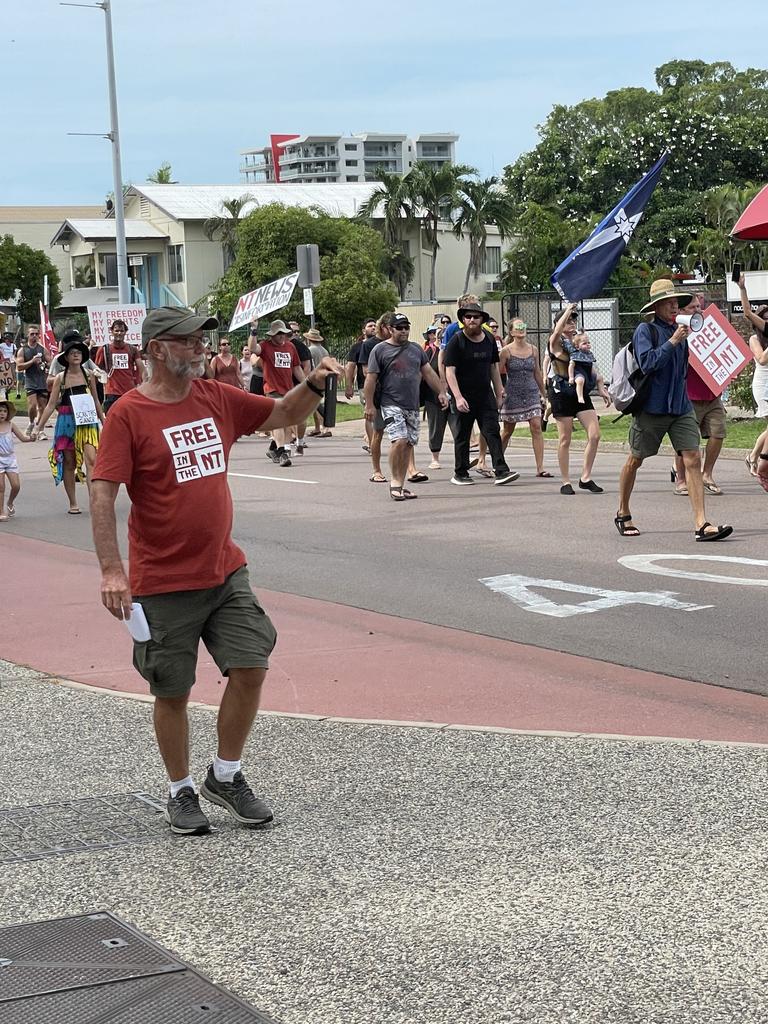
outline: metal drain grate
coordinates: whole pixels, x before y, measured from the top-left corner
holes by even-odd
[[[93,914],[8,927],[0,929],[0,1019],[6,1024],[105,1024],[206,1024],[274,1024],[270,1019],[212,982],[126,923],[106,911]]]
[[[105,849],[148,842],[168,834],[161,815],[164,805],[145,793],[132,793],[63,801],[49,804],[0,809],[0,863],[13,863],[78,852]]]

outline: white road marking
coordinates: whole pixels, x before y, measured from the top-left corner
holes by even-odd
[[[676,600],[673,592],[638,592],[620,591],[596,588],[554,580],[538,579],[520,575],[507,574],[483,579],[479,581],[495,592],[502,593],[525,611],[561,618],[607,610],[623,606],[640,604],[690,612],[715,607],[711,605],[696,605]],[[559,604],[535,591],[531,588],[561,591],[592,596],[597,599],[577,604]]]
[[[768,587],[768,578],[754,578],[735,576],[728,576],[703,572],[695,572],[656,565],[660,560],[675,560],[728,563],[736,565],[749,565],[763,567],[768,567],[768,561],[747,558],[711,555],[671,554],[624,555],[618,559],[619,564],[639,572],[681,579],[693,580],[711,583],[725,583],[746,586]]]
[[[289,477],[278,477],[262,475],[238,473],[229,471],[228,476],[254,479],[271,480],[296,484],[306,484],[313,485],[318,483],[318,481],[313,481],[300,479]]]

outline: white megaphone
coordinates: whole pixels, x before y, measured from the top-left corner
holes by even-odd
[[[704,316],[699,312],[689,315],[681,314],[677,315],[675,319],[676,324],[685,326],[693,333],[700,331],[704,324]]]

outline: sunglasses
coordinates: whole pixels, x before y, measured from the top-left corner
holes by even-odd
[[[470,313],[465,315],[464,320],[482,320],[483,318],[481,314]]]
[[[394,330],[406,330],[410,329],[410,323],[406,323],[408,324],[400,325],[392,325],[391,329]]]

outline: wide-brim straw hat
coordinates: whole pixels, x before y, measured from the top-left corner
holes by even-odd
[[[673,281],[669,279],[658,279],[651,284],[649,293],[650,297],[649,302],[642,307],[640,313],[645,319],[651,319],[655,313],[656,304],[670,298],[677,298],[679,307],[683,307],[689,304],[693,298],[693,294],[691,293],[677,291]]]
[[[315,328],[311,328],[303,334],[303,338],[309,342],[319,343],[324,341],[324,339],[320,332]]]

